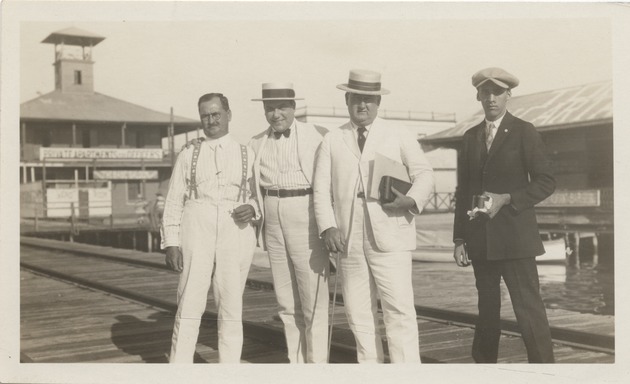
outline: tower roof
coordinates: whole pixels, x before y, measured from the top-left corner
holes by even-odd
[[[43,43],[60,44],[82,46],[95,46],[106,38],[105,37],[73,27],[72,27],[61,30],[52,33],[41,42]]]

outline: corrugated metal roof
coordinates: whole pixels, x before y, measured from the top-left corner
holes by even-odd
[[[62,30],[51,33],[48,37],[43,40],[42,43],[60,44],[63,43],[67,45],[90,46],[95,46],[106,38],[105,37],[86,31],[74,27],[70,27]]]
[[[573,87],[542,92],[511,98],[508,103],[508,111],[514,115],[533,124],[539,131],[551,130],[574,125],[582,126],[590,122],[594,123],[612,121],[613,114],[612,93],[612,81],[594,83]],[[453,141],[459,140],[467,130],[474,126],[484,119],[484,113],[482,108],[476,113],[451,128],[423,138],[422,142],[435,144],[440,142]]]
[[[99,93],[66,93],[56,90],[32,100],[22,103],[20,107],[20,119],[64,121],[103,122],[162,124],[170,124],[170,114],[159,112]],[[174,124],[199,125],[198,121],[174,115]]]

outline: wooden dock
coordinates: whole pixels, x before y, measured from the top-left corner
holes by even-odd
[[[169,349],[177,279],[177,275],[163,269],[163,255],[41,239],[22,238],[21,259],[22,266],[21,309],[21,349],[23,362],[138,362],[155,363],[164,362]],[[472,316],[476,313],[474,288],[466,295],[462,295],[462,282],[472,279],[472,273],[460,270],[453,274],[446,264],[429,272],[422,263],[414,263],[414,284],[419,312],[420,347],[423,363],[471,363],[470,350],[473,332],[472,326],[422,315],[422,309],[448,309]],[[259,363],[285,362],[281,322],[277,319],[275,296],[271,289],[270,270],[252,265],[244,300],[244,325],[246,336],[243,357],[244,362]],[[576,313],[560,310],[548,310],[550,320],[553,327],[614,338],[614,317]],[[614,350],[603,348],[584,348],[563,342],[553,344],[559,363],[614,363]],[[214,304],[209,294],[207,321],[203,321],[196,362],[216,362],[216,328],[211,314]],[[339,362],[350,362],[347,357],[353,355],[354,339],[348,327],[342,305],[335,307],[334,344],[349,352],[333,356]],[[500,363],[522,363],[527,361],[522,339],[507,329],[501,340]],[[49,269],[61,275],[72,275],[92,284],[92,288],[38,275],[31,267]],[[100,285],[115,287],[120,294],[104,293],[95,288]],[[511,306],[507,297],[503,317],[510,319]],[[115,262],[112,258],[129,259],[142,264]],[[104,255],[110,258],[90,257],[80,252]],[[123,292],[132,292],[136,298],[124,297]],[[451,274],[455,275],[449,280],[443,277]]]

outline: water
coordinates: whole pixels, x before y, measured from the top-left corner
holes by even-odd
[[[562,309],[584,313],[614,315],[614,270],[612,266],[599,265],[595,266],[591,263],[582,263],[579,267],[570,265],[538,265],[540,281],[541,294],[547,308]]]

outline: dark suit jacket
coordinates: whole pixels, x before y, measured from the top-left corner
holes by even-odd
[[[531,123],[521,120],[506,112],[488,154],[485,148],[485,125],[484,121],[464,133],[462,149],[458,157],[458,184],[456,192],[456,206],[454,228],[454,239],[461,239],[465,241],[469,257],[473,260],[500,260],[533,257],[543,254],[544,250],[539,233],[533,206],[551,195],[555,188],[555,180],[550,169],[550,162],[546,155],[544,145],[539,134]],[[485,191],[500,194],[507,193],[511,194],[511,204],[503,207],[492,220],[485,217],[469,220],[467,211],[472,209],[472,195],[479,195]]]

